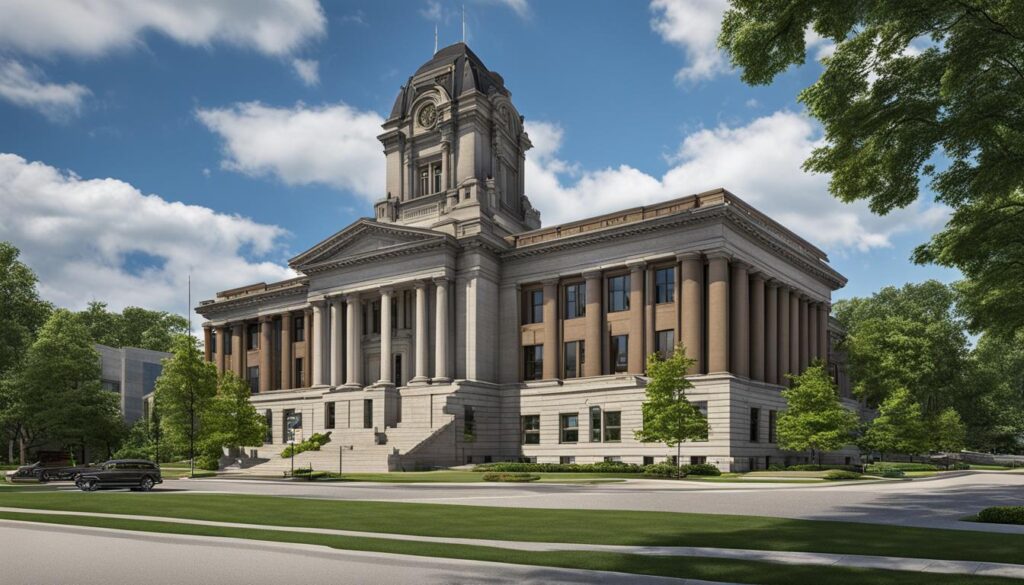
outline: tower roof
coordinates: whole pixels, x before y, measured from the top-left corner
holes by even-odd
[[[508,96],[510,92],[505,88],[502,76],[488,69],[477,56],[465,43],[459,42],[441,49],[434,54],[431,59],[419,67],[407,83],[400,89],[393,106],[389,119],[399,118],[407,113],[407,108],[417,94],[417,86],[438,83],[445,87],[451,96],[455,97],[465,92],[475,90],[485,94],[496,91]],[[442,74],[432,79],[422,79],[425,74],[454,67],[454,75],[446,76]]]

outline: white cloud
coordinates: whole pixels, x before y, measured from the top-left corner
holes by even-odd
[[[200,109],[196,113],[199,120],[224,140],[222,168],[253,176],[274,176],[289,185],[322,184],[353,191],[371,202],[384,197],[385,162],[381,146],[376,137],[381,131],[382,117],[375,112],[358,110],[343,103],[313,107],[300,103],[291,108],[275,108],[256,102],[248,102],[221,109]]]
[[[673,166],[658,178],[626,165],[596,170],[583,170],[556,157],[564,134],[557,125],[527,121],[527,129],[536,148],[527,153],[526,191],[548,225],[722,187],[726,188],[803,237],[829,250],[862,250],[890,246],[893,235],[916,229],[930,229],[942,224],[948,215],[945,208],[920,202],[910,208],[881,217],[872,214],[865,203],[842,204],[827,192],[827,177],[804,172],[800,166],[820,140],[819,128],[805,116],[783,110],[738,127],[720,126],[687,135],[669,161]]]
[[[292,60],[292,65],[295,72],[303,82],[306,85],[311,87],[319,84],[319,63],[315,60],[299,59],[297,58]]]
[[[37,110],[52,120],[65,120],[76,115],[80,112],[83,101],[90,93],[88,89],[76,83],[60,84],[47,82],[42,72],[36,68],[29,68],[12,59],[0,59],[0,97],[16,105]]]
[[[498,0],[499,3],[504,5],[509,8],[521,18],[528,18],[530,14],[530,8],[528,0]]]
[[[8,240],[21,249],[24,260],[39,275],[41,295],[59,305],[75,309],[94,299],[108,302],[114,310],[134,305],[186,314],[187,274],[192,273],[193,302],[212,297],[215,292],[252,282],[271,282],[293,276],[289,268],[272,260],[286,257],[280,241],[287,233],[280,227],[257,223],[241,216],[218,213],[206,207],[169,201],[157,195],[146,195],[128,183],[115,179],[84,179],[39,162],[30,162],[14,154],[0,154],[0,240]]]
[[[443,8],[439,0],[427,0],[426,7],[420,9],[419,12],[422,17],[428,21],[439,22],[443,20]]]
[[[256,50],[267,55],[284,56],[326,33],[326,19],[318,0],[221,0],[215,3],[204,0],[92,0],[85,2],[78,0],[5,0],[0,8],[0,47],[35,55],[65,54],[94,57],[143,43],[143,35],[149,31],[157,32],[187,46],[208,46],[214,43],[222,43]]]

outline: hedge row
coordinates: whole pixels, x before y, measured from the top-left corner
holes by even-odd
[[[855,472],[859,471],[859,467],[851,465],[839,465],[841,464],[831,465],[801,464],[781,468],[774,466],[769,470],[778,471],[784,470],[787,471],[827,471],[834,470],[851,471]]]
[[[602,462],[587,464],[524,463],[510,462],[503,462],[478,465],[472,469],[478,472],[534,473],[574,472],[579,473],[633,473],[671,477],[676,475],[677,470],[676,466],[666,462],[644,466],[619,462]],[[722,474],[714,465],[704,464],[681,465],[681,475],[717,476]]]
[[[494,482],[530,482],[539,480],[540,476],[528,473],[512,473],[488,472],[482,476],[483,481]]]
[[[721,472],[718,468],[710,464],[693,464],[683,465],[678,468],[674,465],[667,462],[644,466],[644,475],[651,475],[663,477],[674,477],[678,474],[685,477],[690,475],[697,476],[720,476]]]
[[[322,445],[330,442],[331,438],[331,431],[323,434],[317,433],[313,433],[309,439],[293,445],[288,445],[281,453],[281,458],[288,458],[295,454],[301,453],[307,451],[319,451]]]
[[[998,506],[984,509],[977,515],[977,520],[981,522],[1024,525],[1024,506]]]

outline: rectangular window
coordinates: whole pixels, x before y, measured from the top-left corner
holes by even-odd
[[[325,429],[334,429],[336,420],[335,417],[336,411],[335,402],[326,402],[325,405],[325,422],[324,420]]]
[[[611,369],[613,373],[627,372],[628,368],[628,335],[616,335],[611,337],[610,342],[610,359]]]
[[[225,334],[224,339],[224,351],[225,355],[233,354],[233,336],[230,334]]]
[[[468,440],[472,440],[476,438],[475,427],[475,411],[473,406],[469,405],[464,405],[464,438]]]
[[[434,171],[433,180],[434,180],[433,191],[434,193],[438,193],[442,191],[442,170],[439,165],[434,167]]]
[[[617,442],[621,441],[621,412],[615,411],[609,411],[604,413],[604,442]]]
[[[590,436],[590,442],[600,442],[602,436],[601,432],[602,422],[602,413],[600,407],[595,406],[590,408],[590,419],[591,423]]]
[[[304,377],[303,358],[295,358],[294,363],[294,376],[295,388],[304,388]]]
[[[525,292],[524,303],[523,324],[534,324],[543,322],[543,291],[539,289],[534,290],[529,290]]]
[[[662,268],[655,271],[655,302],[660,304],[674,302],[675,276],[675,268]]]
[[[602,459],[607,463],[621,463],[622,459],[621,460],[621,456],[606,456]]]
[[[560,414],[560,443],[578,443],[578,413],[571,413],[569,414]]]
[[[665,330],[661,331],[657,331],[655,337],[655,351],[664,359],[669,358],[674,350],[675,343],[674,336],[674,330]]]
[[[776,430],[777,426],[777,411],[771,409],[768,414],[769,414],[769,426],[768,430],[769,434],[768,438],[768,442],[773,444],[777,442]]]
[[[371,303],[372,333],[377,333],[378,335],[381,331],[381,306],[380,301],[375,301]]]
[[[543,376],[543,345],[532,345],[523,347],[524,363],[523,380],[540,380]]]
[[[373,428],[373,399],[363,399],[363,428]]]
[[[303,315],[296,315],[293,320],[293,326],[292,339],[296,342],[300,342],[305,340],[305,328],[304,324],[305,320]]]
[[[559,456],[559,463],[563,465],[568,465],[575,464],[575,456]]]
[[[540,415],[525,415],[521,417],[522,435],[522,444],[527,445],[535,445],[540,444]]]
[[[652,456],[643,456],[643,466],[655,464],[654,463],[655,458]]]
[[[629,310],[630,275],[613,276],[608,279],[608,312],[616,312]]]
[[[563,375],[564,379],[576,378],[582,376],[584,353],[584,341],[580,340],[564,343],[564,349],[563,364],[564,368]]]
[[[706,419],[708,418],[708,401],[691,401],[691,404],[700,412],[702,416]],[[708,439],[699,439],[694,442],[702,442]],[[709,431],[710,434],[710,428]]]
[[[217,352],[217,333],[216,329],[211,329],[210,338],[211,349],[211,353],[216,354]]]
[[[707,456],[690,456],[690,465],[707,464]]]
[[[252,323],[247,326],[247,350],[255,350],[259,349],[259,323]]]
[[[265,418],[265,425],[266,425],[264,441],[265,443],[270,444],[273,442],[273,415],[272,410],[266,409],[264,414]]]
[[[568,284],[565,288],[565,312],[564,319],[570,319],[585,317],[586,294],[586,287],[585,283]]]
[[[430,194],[429,166],[425,166],[420,169],[420,195],[426,195]]]
[[[247,378],[249,385],[251,393],[257,393],[259,390],[259,378],[260,374],[258,366],[249,366],[247,369]]]
[[[749,440],[752,442],[759,442],[759,422],[760,410],[757,408],[750,408],[750,427]]]

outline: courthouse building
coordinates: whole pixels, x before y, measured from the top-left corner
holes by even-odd
[[[323,447],[322,461],[345,460],[346,471],[412,469],[503,460],[585,463],[612,459],[643,464],[676,455],[674,447],[636,442],[645,387],[645,356],[683,344],[695,363],[689,397],[709,417],[709,439],[683,444],[684,462],[710,462],[725,470],[747,470],[804,456],[779,450],[774,430],[787,374],[799,372],[815,359],[830,359],[829,305],[832,291],[845,285],[845,278],[829,266],[825,253],[723,188],[543,228],[524,190],[525,152],[532,146],[503,79],[461,43],[442,49],[414,73],[400,91],[379,138],[386,158],[386,189],[370,217],[358,220],[289,261],[299,278],[226,290],[196,308],[205,319],[206,359],[249,380],[254,405],[268,418],[267,445],[254,446],[262,457],[276,454],[286,440],[287,420],[307,433],[332,431],[332,441]]]

